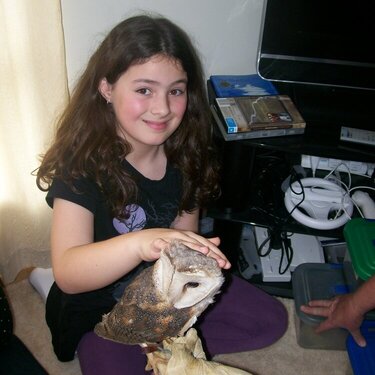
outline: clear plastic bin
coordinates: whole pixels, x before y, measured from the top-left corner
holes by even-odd
[[[337,264],[305,263],[298,266],[292,274],[293,293],[295,304],[296,319],[295,320],[297,340],[298,344],[304,348],[317,349],[346,350],[346,341],[348,334],[347,330],[339,328],[326,331],[318,334],[313,331],[325,318],[306,314],[300,310],[300,306],[306,304],[311,300],[322,299],[329,299],[337,295],[348,293],[348,287],[344,278],[342,264]]]

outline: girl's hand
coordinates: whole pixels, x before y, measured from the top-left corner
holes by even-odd
[[[225,255],[221,252],[217,246],[221,243],[219,237],[209,238],[203,237],[191,231],[186,231],[170,229],[146,229],[136,233],[143,236],[146,246],[141,246],[140,253],[142,260],[151,261],[159,259],[161,250],[174,240],[176,239],[182,242],[183,244],[192,249],[200,252],[215,259],[220,267],[224,269],[228,269],[232,266]]]

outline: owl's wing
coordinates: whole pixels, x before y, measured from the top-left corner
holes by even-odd
[[[120,312],[118,308],[113,310],[108,314],[104,315],[102,321],[96,325],[94,330],[96,334],[106,339],[125,344],[157,343],[159,338],[156,331],[157,327],[144,319],[144,311],[136,305],[128,305]]]
[[[169,337],[173,337],[178,335],[194,313],[190,308],[182,309],[176,309],[157,292],[152,280],[152,267],[141,272],[125,290],[123,296],[108,314],[103,315],[102,321],[95,326],[94,330],[97,335],[116,342],[127,344],[158,343]]]
[[[196,320],[191,318],[191,313],[190,309],[182,309],[178,310],[173,307],[168,307],[163,303],[159,303],[155,305],[150,305],[146,308],[135,304],[129,305],[123,305],[117,304],[113,310],[108,314],[104,315],[102,321],[96,325],[94,330],[96,334],[104,338],[117,342],[126,344],[159,343],[169,337],[174,337],[184,333]]]

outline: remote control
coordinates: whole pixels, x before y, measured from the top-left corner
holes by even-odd
[[[343,126],[342,128],[341,126],[340,140],[371,145],[375,145],[375,131],[366,130],[347,127]]]
[[[353,201],[358,205],[361,210],[361,211],[365,218],[370,219],[375,219],[375,203],[371,198],[367,192],[359,191],[358,189],[352,196]]]

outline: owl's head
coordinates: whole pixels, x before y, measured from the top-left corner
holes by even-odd
[[[213,302],[213,296],[219,292],[220,288],[224,281],[222,271],[215,259],[209,257],[197,251],[191,249],[178,241],[173,241],[169,246],[162,251],[159,260],[155,263],[153,273],[153,281],[158,293],[160,293],[164,300],[168,300],[171,305],[178,309],[190,307],[201,303],[204,308],[209,304]]]

